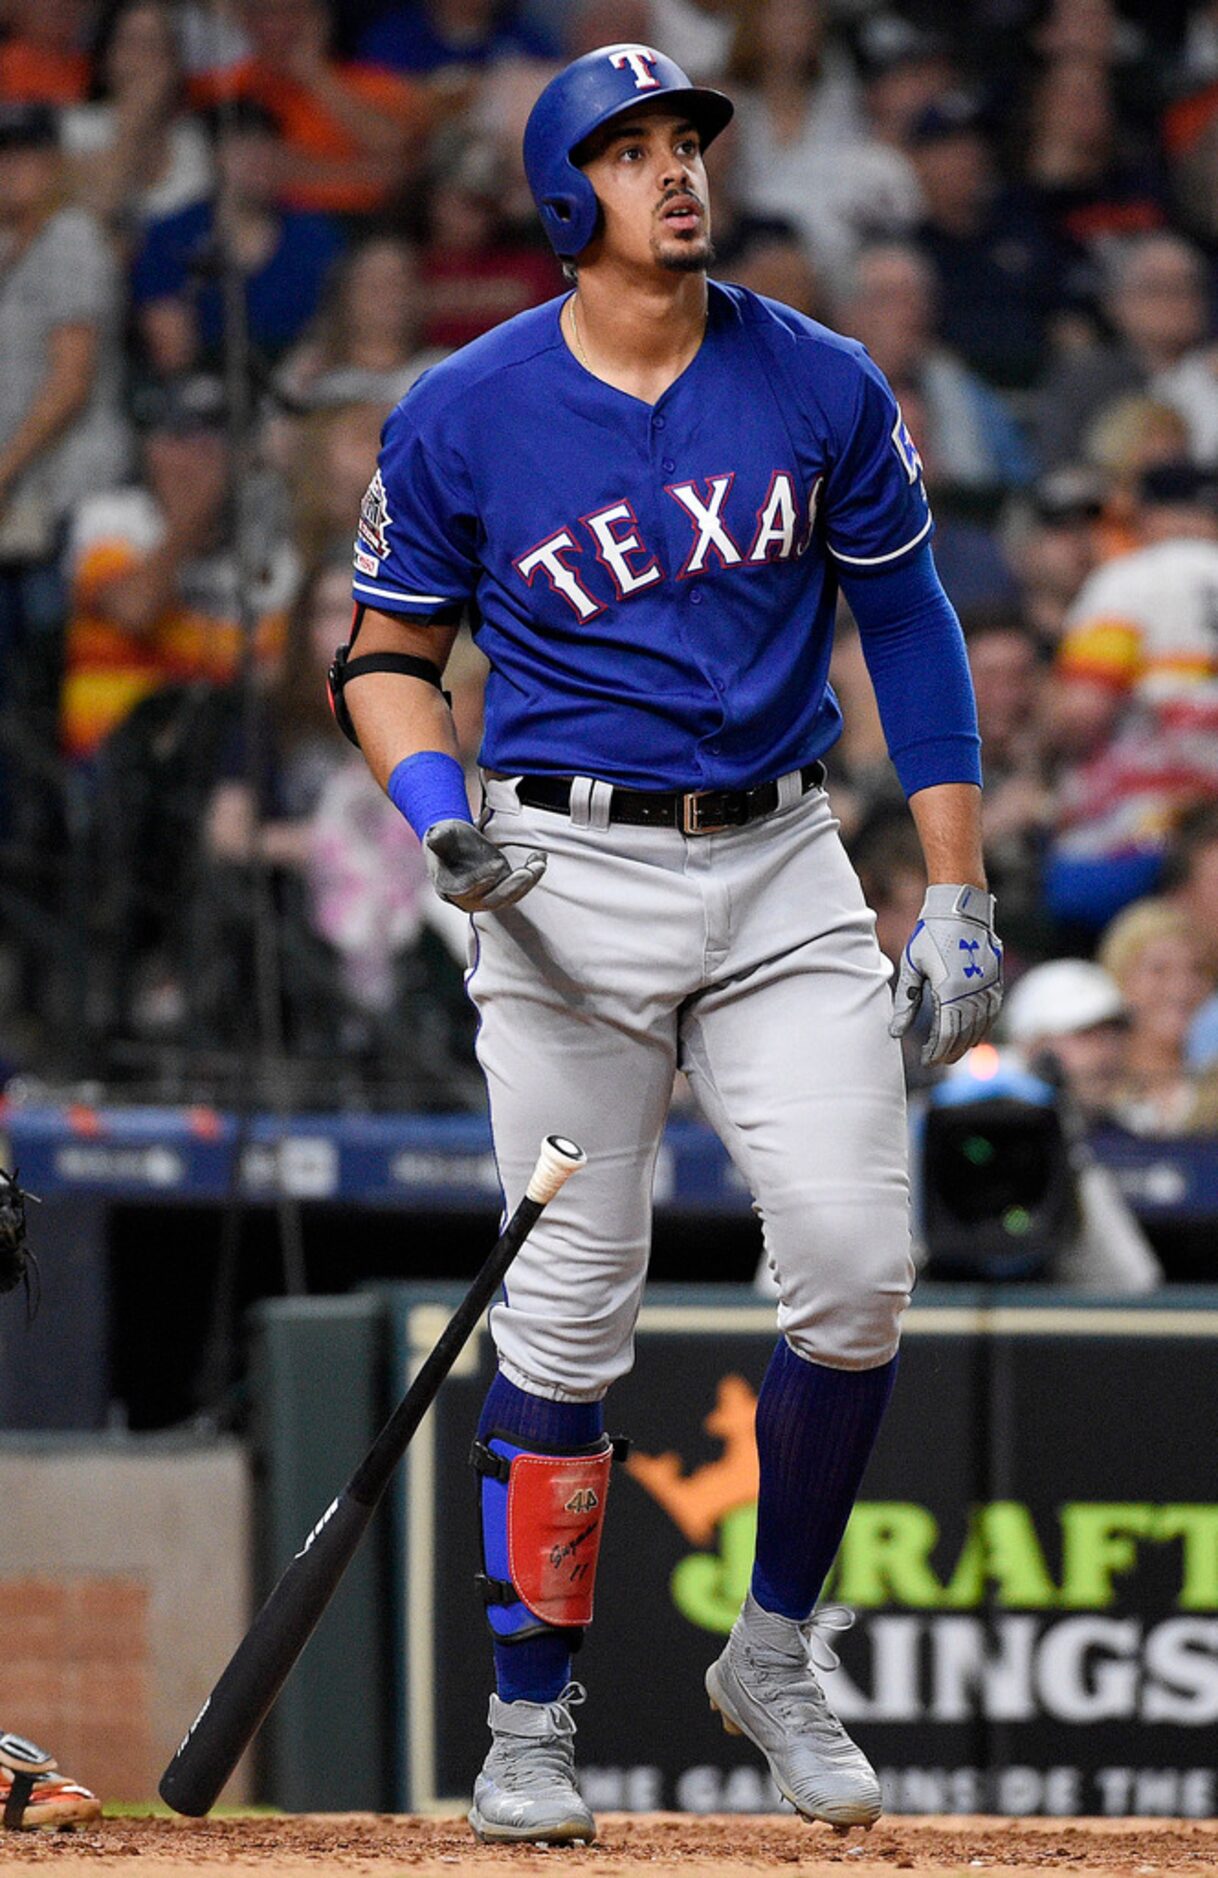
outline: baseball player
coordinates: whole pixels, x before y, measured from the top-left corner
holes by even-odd
[[[606,1389],[628,1368],[647,1259],[651,1180],[678,1066],[754,1192],[779,1290],[779,1340],[759,1397],[759,1529],[751,1592],[706,1687],[725,1724],[759,1746],[782,1793],[809,1819],[869,1824],[881,1809],[876,1775],[830,1711],[811,1664],[815,1609],[890,1393],[910,1275],[900,1035],[930,991],[929,1061],[950,1062],[986,1033],[1000,1003],[1001,962],[979,844],[979,741],[960,629],[934,572],[920,459],[886,383],[860,347],[784,306],[706,278],[713,252],[703,153],[733,109],[649,45],[618,44],[582,56],[546,86],[525,128],[525,166],[545,229],[572,278],[572,291],[484,336],[422,377],[387,421],[355,548],[356,643],[337,655],[333,687],[374,773],[420,835],[436,889],[473,916],[472,990],[506,1206],[518,1202],[542,1134],[561,1126],[590,1156],[521,1253],[490,1323],[500,1363],[473,1446],[497,1687],[470,1823],[484,1840],[590,1840],[596,1826],[575,1785],[571,1654],[589,1620],[611,1455],[602,1413]],[[869,912],[837,836],[821,765],[841,722],[826,676],[839,585],[858,620],[894,760],[922,839],[930,885],[892,996]],[[471,817],[440,674],[463,615],[488,658],[481,814]]]

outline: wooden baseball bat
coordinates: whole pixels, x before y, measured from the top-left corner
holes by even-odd
[[[546,1137],[524,1197],[403,1398],[344,1488],[324,1512],[264,1603],[164,1772],[158,1789],[163,1800],[178,1813],[198,1817],[207,1813],[266,1716],[337,1587],[406,1448],[457,1357],[490,1304],[516,1254],[544,1208],[587,1156],[576,1144],[556,1135]]]

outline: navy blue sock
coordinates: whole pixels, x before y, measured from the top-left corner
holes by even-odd
[[[757,1546],[751,1587],[756,1601],[768,1611],[802,1621],[810,1614],[838,1549],[895,1380],[897,1357],[881,1368],[845,1371],[804,1360],[781,1339],[767,1369],[758,1402],[755,1430],[760,1464]]]
[[[525,1392],[498,1372],[485,1400],[478,1428],[479,1439],[498,1431],[525,1447],[574,1448],[593,1444],[604,1431],[604,1402],[563,1402]],[[497,1691],[503,1701],[553,1702],[570,1679],[571,1659],[568,1635],[562,1629],[549,1629],[515,1643],[493,1643]]]

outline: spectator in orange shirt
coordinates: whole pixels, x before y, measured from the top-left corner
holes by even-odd
[[[218,384],[197,374],[148,392],[143,413],[143,480],[86,497],[75,509],[68,555],[71,591],[60,727],[62,749],[72,760],[90,759],[149,694],[169,684],[227,685],[241,665],[241,569],[225,514],[231,467]],[[278,507],[272,480],[258,470],[260,511],[268,518],[257,574],[248,597],[258,622],[256,649],[259,659],[276,654],[299,582],[299,558],[284,532],[271,524]]]
[[[93,38],[100,9],[97,0],[8,0],[4,15],[11,32],[0,47],[0,101],[64,106],[81,102],[88,95],[93,69],[87,49]]]
[[[243,0],[241,18],[253,55],[230,70],[197,80],[193,90],[198,103],[222,106],[226,99],[251,99],[268,111],[277,123],[282,141],[277,160],[279,197],[286,207],[364,216],[389,206],[419,162],[434,112],[429,94],[415,83],[375,67],[339,62],[328,56],[331,17],[323,0]]]

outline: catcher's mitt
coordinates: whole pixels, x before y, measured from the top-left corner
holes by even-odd
[[[40,1294],[40,1286],[37,1260],[27,1244],[26,1201],[36,1197],[25,1192],[19,1185],[16,1172],[10,1174],[0,1167],[0,1294],[6,1293],[24,1282],[27,1296],[27,1314],[31,1322],[37,1310]]]

